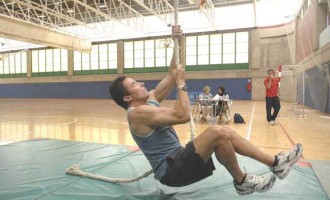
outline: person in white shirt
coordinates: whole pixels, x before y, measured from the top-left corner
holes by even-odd
[[[218,116],[219,114],[219,123],[221,122],[222,116],[220,114],[225,113],[225,117],[224,122],[227,123],[229,122],[229,116],[227,115],[228,103],[227,103],[229,99],[229,95],[225,92],[225,88],[223,86],[219,86],[218,89],[218,93],[214,96],[213,100],[219,101],[215,107],[215,116]]]

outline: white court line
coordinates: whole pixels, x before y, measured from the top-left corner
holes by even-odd
[[[320,116],[320,118],[329,119],[330,119],[330,117],[328,116],[322,115],[324,116]]]
[[[246,139],[248,141],[250,141],[251,132],[252,124],[254,116],[255,105],[255,101],[254,103],[251,116],[249,124],[249,127],[247,132]]]

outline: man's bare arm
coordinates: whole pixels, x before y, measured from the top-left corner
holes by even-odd
[[[188,122],[190,119],[190,106],[189,99],[188,95],[186,91],[178,88],[178,96],[174,108],[161,107],[157,107],[146,105],[139,106],[129,113],[128,118],[130,122],[131,128],[134,132],[141,135],[145,135],[149,133],[152,129],[158,126],[164,126],[180,124]],[[181,86],[185,84],[185,77],[184,70],[180,67],[176,69],[174,74],[177,86]]]
[[[130,127],[135,133],[139,135],[144,136],[151,132],[155,127],[162,126],[169,126],[186,123],[190,120],[189,99],[186,91],[178,90],[178,98],[174,107],[175,108],[163,107],[155,107],[150,105],[146,105],[140,106],[135,109],[128,114],[128,119],[130,123]]]
[[[270,89],[272,84],[272,78],[270,75],[269,77],[267,85],[266,83],[264,83],[267,89]]]
[[[159,102],[160,102],[168,97],[168,96],[171,92],[173,88],[176,84],[174,75],[174,71],[176,68],[175,51],[173,51],[173,55],[172,57],[168,75],[156,86],[155,90],[151,91],[151,95],[150,98],[153,98]],[[179,40],[179,46],[181,46],[181,42],[182,32],[179,26],[177,27],[173,27],[172,33],[173,37],[177,37]],[[179,54],[182,59],[182,57],[181,48],[179,48],[180,50]]]

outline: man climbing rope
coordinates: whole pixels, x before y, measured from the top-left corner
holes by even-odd
[[[238,194],[243,195],[250,194],[254,192],[264,192],[269,190],[274,184],[277,177],[281,179],[285,178],[291,170],[293,164],[298,160],[302,153],[302,146],[298,144],[289,152],[281,153],[275,156],[264,153],[227,126],[212,125],[194,138],[183,147],[180,142],[172,125],[187,123],[191,118],[189,98],[187,94],[187,87],[185,83],[185,72],[183,66],[175,66],[175,55],[172,59],[168,75],[162,80],[159,83],[154,90],[149,91],[144,87],[144,83],[125,76],[118,77],[111,85],[109,89],[112,99],[120,106],[127,110],[127,117],[131,134],[137,144],[147,158],[153,169],[155,178],[163,184],[174,187],[184,186],[201,180],[213,174],[215,167],[213,163],[212,154],[214,153],[217,161],[223,165],[234,179],[234,186]],[[245,173],[240,169],[235,153],[252,158],[268,166],[273,173],[261,176]],[[177,99],[173,108],[165,107],[161,107],[160,104],[172,91],[174,86],[177,90]],[[172,36],[177,38],[180,44],[182,33],[180,26],[172,26]]]

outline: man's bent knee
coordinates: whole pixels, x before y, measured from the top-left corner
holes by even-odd
[[[222,126],[213,125],[209,127],[208,130],[211,134],[217,138],[215,139],[220,139],[226,141],[224,140],[229,140],[231,139],[230,130],[229,132],[229,127],[223,126]]]

